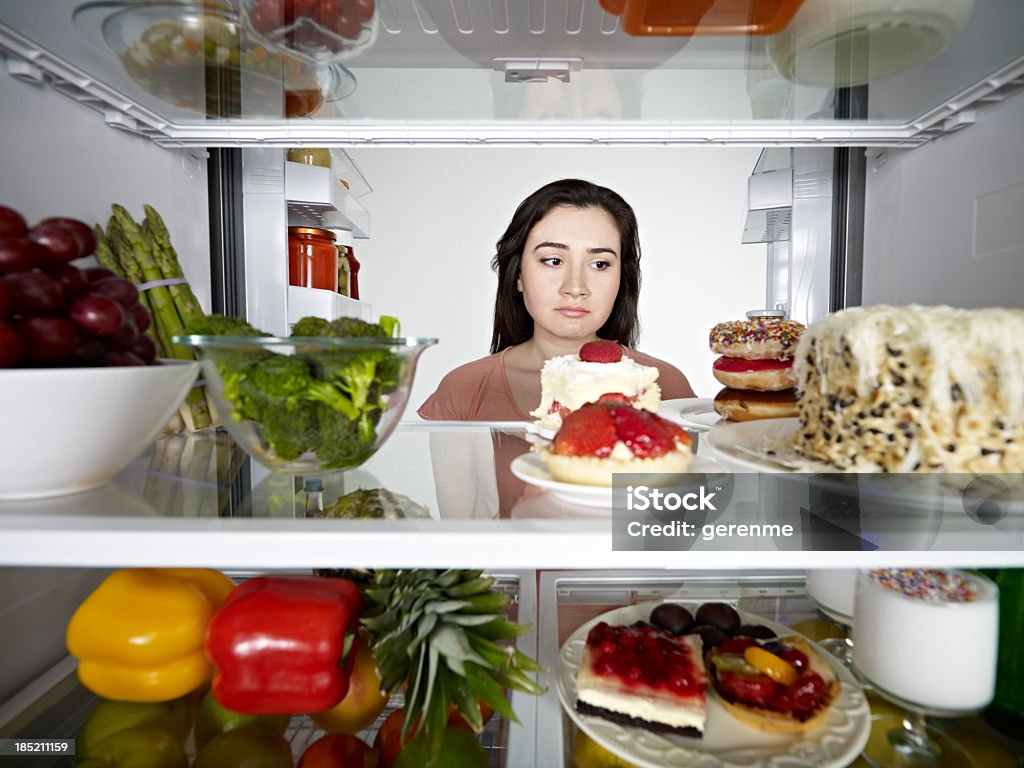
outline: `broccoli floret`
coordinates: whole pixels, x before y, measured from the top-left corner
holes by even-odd
[[[201,317],[197,317],[190,320],[186,330],[189,335],[243,336],[265,336],[266,334],[252,326],[242,318],[232,317],[216,314],[212,314]]]
[[[322,335],[333,337],[347,338],[362,337],[386,337],[387,335],[379,324],[371,323],[353,317],[342,317],[330,322]]]
[[[301,337],[314,337],[326,335],[325,330],[328,326],[328,320],[318,317],[308,316],[302,318],[292,326],[291,335]]]
[[[259,425],[266,441],[280,458],[288,460],[298,458],[301,454],[313,449],[316,441],[316,424],[304,399],[313,381],[308,363],[300,356],[272,355],[240,373],[237,384],[236,418],[250,419]]]
[[[318,415],[318,438],[317,455],[330,468],[357,466],[367,460],[372,454],[372,435],[369,440],[361,437],[358,423],[345,418],[340,414],[327,406],[321,406]]]

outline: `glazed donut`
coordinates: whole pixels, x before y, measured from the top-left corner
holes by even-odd
[[[777,359],[782,360],[791,358],[801,334],[806,326],[796,321],[781,319],[752,319],[741,321],[731,321],[720,323],[711,330],[709,341],[711,350],[719,355],[750,360]]]
[[[792,360],[780,360],[770,359],[746,360],[741,358],[719,357],[713,362],[713,374],[716,379],[727,387],[735,389],[763,391],[779,391],[793,388],[796,382],[792,372]]]
[[[716,396],[713,403],[714,411],[725,419],[732,421],[746,421],[764,419],[797,417],[799,415],[795,390],[790,389],[776,392],[762,392],[724,388]]]

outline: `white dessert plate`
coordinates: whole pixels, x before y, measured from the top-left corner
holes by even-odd
[[[509,467],[514,476],[527,483],[546,490],[557,498],[572,504],[593,507],[603,507],[611,510],[613,502],[613,488],[606,486],[592,486],[562,482],[553,478],[540,455],[533,452],[527,452],[513,459]],[[693,457],[686,473],[721,472],[723,468],[711,460],[700,457]]]
[[[557,431],[556,429],[542,426],[539,422],[527,422],[525,426],[525,430],[529,436],[530,435],[537,436],[545,441],[549,441],[553,439]]]
[[[722,418],[715,412],[712,398],[687,398],[687,399],[663,402],[658,412],[662,417],[671,420],[689,430],[701,433],[709,432]]]
[[[816,462],[810,461],[798,455],[792,445],[791,438],[798,426],[799,418],[782,418],[739,422],[722,421],[709,430],[706,441],[712,455],[734,471],[753,472],[820,471],[823,467],[828,471],[836,471]]]
[[[611,508],[613,488],[603,486],[591,486],[567,483],[555,480],[548,471],[544,462],[539,453],[527,452],[517,457],[511,462],[510,469],[515,476],[527,483],[546,490],[557,498],[570,503],[586,506]]]
[[[651,611],[658,603],[652,602],[618,608],[594,618],[572,633],[560,650],[556,665],[557,689],[562,707],[579,728],[604,748],[641,768],[840,768],[849,765],[864,748],[870,733],[870,710],[862,689],[850,672],[835,661],[827,651],[808,641],[820,655],[828,661],[840,679],[841,689],[824,722],[806,733],[797,735],[771,734],[748,727],[732,717],[723,707],[713,692],[708,692],[705,731],[702,739],[655,733],[636,727],[620,725],[599,717],[581,714],[576,711],[576,678],[589,630],[600,621],[613,625],[625,625],[647,620]],[[742,622],[766,625],[781,635],[800,635],[789,628],[742,611]],[[695,614],[699,604],[683,604]]]

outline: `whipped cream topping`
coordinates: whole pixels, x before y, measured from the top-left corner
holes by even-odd
[[[582,362],[577,354],[552,358],[546,361],[541,372],[542,397],[539,407],[530,414],[539,420],[542,426],[556,429],[561,426],[561,415],[549,412],[554,402],[559,403],[571,411],[587,403],[597,401],[603,394],[620,393],[631,399],[633,406],[650,411],[656,411],[661,401],[660,389],[656,383],[659,372],[656,367],[642,365],[627,356],[615,363]]]

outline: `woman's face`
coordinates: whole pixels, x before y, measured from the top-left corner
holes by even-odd
[[[517,287],[522,292],[526,308],[534,322],[534,335],[545,335],[562,340],[577,340],[582,343],[593,339],[610,316],[620,285],[621,236],[615,221],[610,214],[600,208],[560,206],[550,211],[534,225],[526,240]]]

